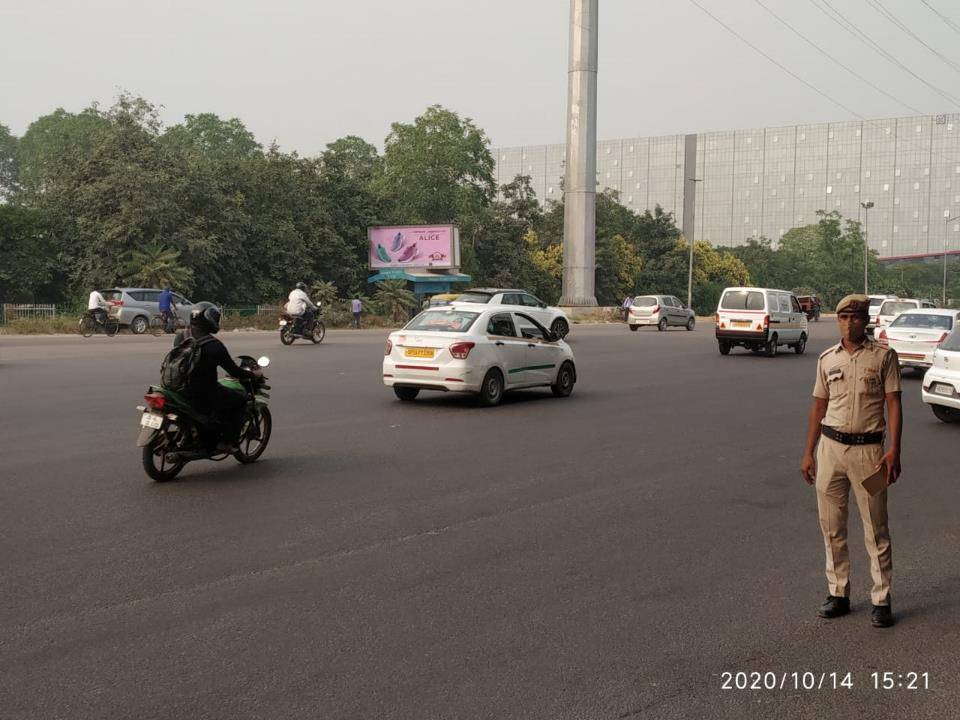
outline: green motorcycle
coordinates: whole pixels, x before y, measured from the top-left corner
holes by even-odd
[[[272,420],[268,406],[269,396],[265,376],[248,382],[226,377],[219,380],[221,385],[246,397],[245,416],[239,435],[237,449],[231,453],[209,449],[211,434],[216,432],[209,417],[196,411],[183,395],[159,386],[150,386],[144,397],[147,406],[136,406],[142,412],[137,446],[142,448],[142,464],[147,475],[158,483],[174,479],[188,462],[204,459],[220,461],[232,454],[237,461],[245,464],[255,462],[265,450],[270,439]],[[270,359],[264,356],[256,360],[252,357],[243,355],[237,358],[239,366],[254,371],[268,366]]]

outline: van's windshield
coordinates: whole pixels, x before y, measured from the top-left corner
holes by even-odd
[[[737,290],[735,291],[727,291],[721,299],[720,308],[726,310],[764,310],[764,301],[763,294],[758,291]]]

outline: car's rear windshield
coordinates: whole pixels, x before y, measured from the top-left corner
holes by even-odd
[[[951,330],[953,325],[951,316],[938,314],[908,313],[902,313],[891,323],[890,327],[907,327],[920,329],[943,330]]]
[[[445,310],[443,311],[425,311],[417,316],[405,326],[404,330],[411,331],[436,332],[467,332],[480,313],[457,310]]]
[[[460,295],[456,300],[458,302],[481,303],[488,303],[493,295],[487,293],[467,292]]]
[[[738,291],[727,291],[723,296],[721,300],[720,308],[727,310],[764,310],[764,302],[763,293],[756,291],[736,290]]]
[[[112,289],[110,290],[104,290],[100,292],[106,301],[117,301],[122,300],[122,290]]]
[[[879,313],[881,315],[895,315],[910,310],[918,309],[916,303],[904,301],[886,301],[881,306]]]
[[[633,306],[642,307],[649,307],[654,306],[658,304],[658,299],[653,296],[644,296],[638,297],[633,301]]]
[[[941,349],[952,351],[960,351],[960,326],[959,326],[953,330],[943,342],[940,346]]]

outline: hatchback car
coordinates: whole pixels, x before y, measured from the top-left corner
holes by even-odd
[[[629,309],[627,321],[631,331],[636,331],[642,326],[656,326],[659,331],[664,331],[670,325],[686,327],[687,331],[693,331],[695,324],[695,314],[693,310],[687,307],[675,296],[665,295],[644,295],[635,297]]]
[[[422,390],[472,393],[477,395],[481,405],[492,406],[499,403],[504,392],[513,389],[548,386],[557,397],[570,396],[577,378],[574,357],[570,346],[528,314],[505,307],[486,308],[477,306],[459,305],[429,309],[421,312],[402,329],[388,335],[382,367],[383,381],[403,401],[413,401]]]
[[[934,308],[933,302],[915,299],[894,298],[883,301],[877,312],[876,320],[873,324],[875,333],[890,324],[900,313],[912,310],[924,308]],[[868,326],[872,323],[868,322]]]
[[[560,308],[550,306],[527,291],[514,289],[478,288],[465,291],[455,300],[453,304],[470,303],[478,303],[493,306],[508,306],[519,309],[562,338],[566,337],[570,330],[570,323],[566,315]]]
[[[100,291],[104,298],[111,307],[108,311],[111,316],[117,318],[121,326],[129,326],[130,331],[135,334],[141,334],[147,331],[151,319],[159,313],[159,299],[160,289],[152,288],[114,288]],[[176,306],[177,312],[184,322],[189,323],[192,302],[177,293],[173,293],[173,301]]]
[[[932,366],[926,372],[922,381],[922,401],[930,405],[933,412],[940,421],[951,423],[960,422],[960,325],[955,323],[954,328],[942,343],[933,351]]]
[[[943,342],[956,325],[960,311],[948,309],[920,309],[901,313],[888,325],[877,333],[876,341],[897,351],[900,367],[929,368],[933,363],[933,354],[938,345]]]

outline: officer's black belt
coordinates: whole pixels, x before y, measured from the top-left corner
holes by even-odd
[[[849,445],[864,445],[881,443],[883,440],[883,432],[859,433],[843,433],[829,426],[821,425],[821,431],[823,435],[842,444]]]

